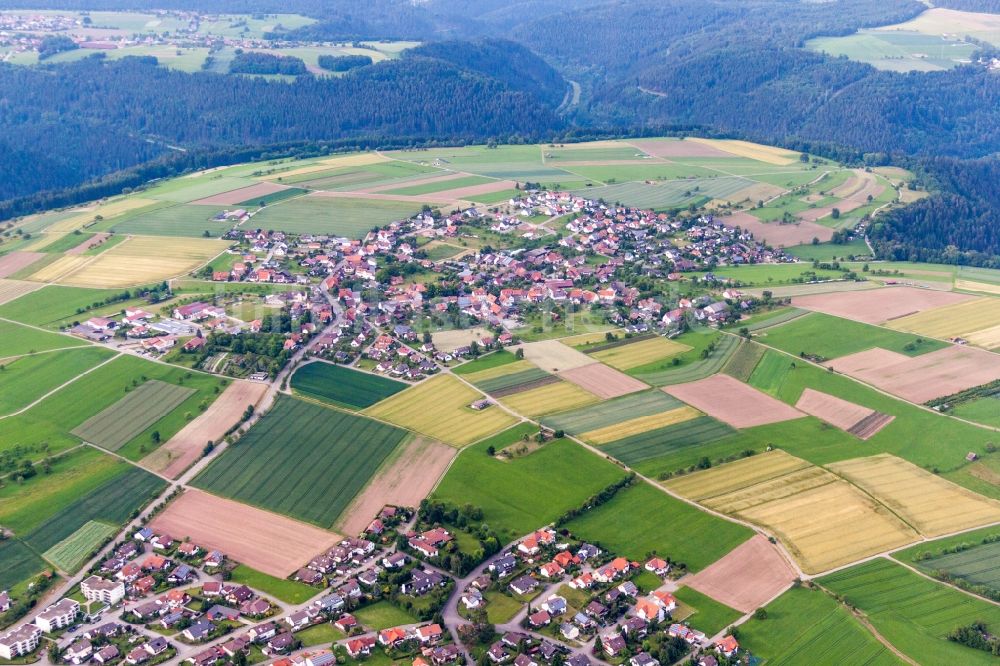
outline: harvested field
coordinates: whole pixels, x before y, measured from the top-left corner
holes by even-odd
[[[280,178],[287,180],[291,177],[323,171],[341,167],[362,166],[389,161],[389,159],[374,153],[364,153],[360,154],[340,157],[321,160],[310,165],[293,169],[288,171],[279,171],[261,177],[261,180],[274,180]]]
[[[691,137],[684,140],[704,144],[733,155],[776,165],[788,165],[795,164],[798,160],[799,154],[785,149],[737,140],[716,140]]]
[[[0,257],[0,279],[5,278],[26,268],[42,258],[46,257],[46,253],[15,251]]]
[[[283,185],[270,182],[260,182],[253,185],[217,194],[191,202],[191,203],[199,205],[233,206],[254,198],[262,198],[288,188]]]
[[[806,387],[795,406],[799,410],[816,417],[863,440],[867,440],[891,422],[894,417]]]
[[[1000,502],[983,497],[888,453],[871,457],[854,459],[827,465],[830,469],[861,488],[884,504],[925,536],[931,537],[1000,521]]]
[[[4,279],[0,278],[0,305],[14,300],[20,297],[36,290],[42,288],[42,284],[34,282]]]
[[[67,256],[63,255],[51,263],[46,262],[42,262],[44,265],[29,276],[28,279],[40,282],[60,282],[88,264],[92,259],[91,257],[79,256]]]
[[[548,372],[555,372],[577,368],[595,363],[594,359],[556,340],[547,340],[545,341],[526,343],[519,347],[524,350],[524,358]]]
[[[449,353],[461,347],[470,346],[472,342],[479,342],[484,336],[491,336],[491,332],[481,326],[468,329],[460,329],[445,331],[434,332],[432,335],[433,342],[436,348],[442,352]]]
[[[266,392],[267,388],[266,384],[236,380],[217,398],[207,410],[192,421],[163,445],[140,461],[143,466],[166,477],[175,479],[200,457],[207,441],[219,441],[228,429],[238,422],[248,405],[256,405]]]
[[[1000,346],[1000,325],[965,334],[963,337],[971,344],[987,349],[993,350]]]
[[[881,288],[879,284],[872,281],[861,282],[834,280],[835,281],[787,285],[782,285],[771,287],[756,287],[745,290],[746,293],[757,296],[762,296],[762,291],[770,291],[774,298],[794,297],[837,292],[844,292],[870,290]]]
[[[364,531],[371,521],[385,505],[408,506],[416,507],[428,496],[457,454],[457,449],[428,438],[418,436],[413,438],[386,461],[378,472],[344,512],[335,528],[347,535],[357,535]]]
[[[475,201],[477,196],[513,189],[517,183],[510,180],[499,180],[488,183],[473,185],[435,192],[433,196],[449,200],[470,200]]]
[[[627,142],[647,154],[662,158],[681,157],[712,157],[727,158],[732,157],[730,153],[715,147],[711,143],[699,141],[672,139],[641,139]]]
[[[586,366],[574,368],[557,373],[560,377],[573,383],[605,400],[647,389],[647,385],[643,382],[605,365],[598,363],[594,363]]]
[[[644,433],[653,430],[664,428],[697,418],[702,415],[696,410],[688,406],[684,406],[657,414],[630,419],[610,426],[582,433],[580,437],[585,440],[598,445],[612,442]]]
[[[107,240],[112,234],[105,232],[95,234],[74,247],[66,251],[65,254],[70,255],[77,255],[82,254],[88,250],[101,244]]]
[[[877,324],[922,311],[972,300],[973,296],[942,291],[900,286],[858,291],[818,294],[792,297],[794,306],[871,324]]]
[[[187,538],[206,549],[218,549],[232,559],[264,573],[284,579],[318,554],[333,547],[342,539],[339,535],[279,515],[193,489],[188,489],[150,522],[152,528],[180,539]]]
[[[777,185],[766,183],[757,183],[736,192],[729,196],[729,201],[742,201],[746,200],[753,201],[769,200],[786,192],[786,189]]]
[[[101,215],[106,221],[124,214],[157,204],[156,200],[133,197],[125,197],[98,205],[99,206],[83,209],[79,209],[75,215],[59,220],[47,228],[47,232],[70,232],[94,222],[96,216]]]
[[[774,546],[763,535],[757,534],[705,569],[684,579],[686,585],[726,605],[746,613],[764,605],[788,588],[797,575],[794,569]]]
[[[565,345],[585,351],[591,347],[598,347],[607,341],[607,332],[603,331],[596,331],[591,333],[586,333],[574,335],[562,338],[558,340]],[[610,331],[614,334],[618,335],[624,332],[620,329]]]
[[[688,345],[672,341],[660,336],[650,338],[617,346],[607,349],[590,353],[591,357],[609,365],[614,368],[624,371],[663,359],[691,349]]]
[[[922,403],[990,382],[1000,376],[1000,356],[983,350],[959,346],[950,347],[911,358],[897,353],[876,348],[835,359],[826,364],[836,371],[853,377],[911,402]]]
[[[458,447],[464,446],[515,424],[518,420],[494,404],[482,410],[475,410],[469,405],[484,398],[482,394],[450,375],[438,375],[397,394],[367,409],[364,413],[376,418],[388,421]]]
[[[954,282],[954,288],[963,290],[1000,295],[1000,285],[996,284],[982,282],[978,282],[960,278],[956,278]]]
[[[909,331],[919,334],[940,338],[963,337],[974,332],[1000,325],[1000,298],[982,297],[933,309],[897,319],[886,325],[895,329]]]
[[[736,428],[746,428],[799,418],[805,416],[801,412],[772,397],[765,394],[727,375],[717,374],[702,380],[670,386],[663,389],[667,393]]]
[[[111,451],[116,451],[157,421],[168,414],[177,407],[196,390],[156,380],[149,380],[130,392],[111,406],[97,414],[75,428],[70,432],[83,440]]]
[[[834,229],[823,226],[812,221],[800,221],[795,223],[785,224],[777,222],[764,222],[749,213],[738,212],[717,219],[729,227],[738,227],[753,234],[755,238],[776,247],[788,247],[811,243],[813,239],[817,238],[821,241],[829,241],[832,237]]]
[[[68,285],[113,288],[145,284],[183,275],[202,266],[227,248],[229,243],[225,241],[194,238],[131,237],[95,257],[65,257],[61,260],[80,260],[84,263],[78,266],[68,275],[61,276],[58,280]]]
[[[684,404],[661,391],[651,390],[638,394],[634,394],[613,400],[606,401],[589,408],[564,412],[542,419],[542,423],[550,428],[563,430],[575,434],[607,427],[634,418],[656,415],[662,412],[682,407]]]
[[[587,391],[572,383],[563,380],[502,397],[501,402],[515,412],[534,418],[547,414],[578,408],[598,402],[599,398],[591,392]]]

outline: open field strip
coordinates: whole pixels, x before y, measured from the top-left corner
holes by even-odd
[[[992,283],[978,282],[956,277],[954,284],[955,289],[960,290],[984,293],[995,295],[1000,295],[1000,285]]]
[[[630,419],[656,415],[666,411],[673,410],[684,406],[682,402],[660,391],[650,390],[640,393],[636,393],[600,403],[591,407],[551,415],[541,419],[542,424],[556,430],[561,430],[578,435],[583,432],[598,430]]]
[[[734,435],[736,431],[727,425],[708,416],[700,416],[677,424],[618,439],[601,446],[601,451],[631,466],[650,460],[664,456],[676,451],[705,444]]]
[[[564,381],[559,381],[536,388],[504,396],[499,400],[513,411],[531,418],[535,418],[548,414],[578,408],[595,403],[601,400],[595,395],[572,383]]]
[[[690,136],[687,140],[696,143],[702,143],[730,154],[776,165],[788,165],[795,164],[798,160],[798,154],[785,149],[737,140],[724,140],[704,139]]]
[[[603,331],[595,331],[597,332],[586,333],[560,338],[559,341],[565,345],[586,352],[588,347],[592,346],[597,347],[607,342],[607,333]],[[612,330],[610,332],[616,335],[624,334],[622,330]]]
[[[805,388],[795,406],[799,410],[816,417],[840,429],[855,435],[862,439],[867,439],[876,434],[896,417],[894,417],[810,388]]]
[[[790,586],[797,576],[796,571],[779,551],[765,536],[757,534],[697,574],[684,579],[685,585],[704,594],[721,603],[745,613],[751,612],[774,598]]]
[[[867,290],[798,296],[794,296],[792,304],[796,307],[823,312],[827,314],[871,324],[878,324],[899,319],[910,315],[951,305],[955,305],[971,301],[974,297],[964,294],[902,286],[892,286]]]
[[[5,279],[0,278],[0,305],[14,300],[41,288],[43,285],[35,282]]]
[[[884,504],[925,536],[932,537],[968,528],[1000,521],[1000,502],[983,497],[926,471],[896,456],[883,455],[849,460],[828,465],[829,469],[861,488]]]
[[[95,521],[88,521],[70,536],[47,550],[43,555],[45,559],[55,565],[59,570],[69,573],[75,573],[88,560],[95,549],[118,531],[119,528]]]
[[[63,276],[59,281],[68,285],[101,287],[105,288],[135,286],[179,276],[200,267],[225,250],[230,243],[223,241],[188,238],[132,237],[95,257],[84,257],[89,261],[67,276]]]
[[[110,220],[125,214],[150,206],[154,206],[157,202],[152,199],[137,197],[125,197],[80,210],[75,214],[60,220],[47,227],[47,231],[58,232],[70,232],[83,227],[95,221],[96,216],[100,216],[105,220]]]
[[[193,389],[151,379],[127,394],[113,405],[97,414],[75,428],[71,432],[85,441],[112,451],[118,450],[140,433],[175,409],[196,391]]]
[[[48,264],[31,274],[28,278],[33,281],[46,283],[50,283],[58,282],[68,277],[85,266],[95,258],[90,257],[74,255],[60,257],[53,262]]]
[[[937,308],[891,321],[885,324],[893,329],[910,331],[917,334],[940,338],[947,338],[961,336],[1000,325],[1000,299],[983,297]]]
[[[513,425],[518,420],[495,405],[482,410],[473,410],[470,405],[485,396],[450,375],[439,375],[393,396],[365,410],[365,414],[393,423],[459,447],[464,446]]]
[[[581,439],[597,445],[605,444],[653,430],[664,428],[697,418],[702,414],[695,409],[687,406],[683,406],[672,410],[648,416],[637,417],[612,425],[579,434]]]
[[[545,341],[526,343],[517,348],[523,350],[525,359],[548,372],[554,372],[595,364],[595,359],[568,346],[557,340],[545,340]]]
[[[557,373],[559,377],[573,383],[605,400],[636,392],[642,391],[648,388],[645,383],[629,375],[601,363],[591,363],[593,364],[561,371]]]
[[[490,331],[481,325],[466,329],[458,329],[441,331],[433,333],[433,342],[436,348],[449,354],[460,347],[469,346],[474,342],[479,343],[482,338],[491,335]],[[465,367],[471,364],[466,362]],[[490,357],[499,352],[494,352]]]
[[[407,388],[407,384],[380,376],[320,361],[303,365],[295,371],[290,380],[290,386],[294,391],[313,398],[350,409],[363,409],[376,403]]]
[[[13,360],[0,360],[0,367],[3,373],[0,385],[0,417],[8,415],[23,409],[42,397],[116,355],[114,351],[98,346],[85,346],[18,357]]]
[[[993,350],[1000,346],[1000,325],[999,325],[969,333],[964,336],[969,343],[986,349]]]
[[[390,159],[376,153],[362,153],[360,154],[324,159],[307,166],[284,171],[280,171],[260,177],[261,180],[272,180],[280,178],[286,180],[290,177],[341,167],[356,166],[361,166],[389,161]]]
[[[505,364],[486,368],[472,372],[468,372],[458,373],[467,381],[479,387],[481,385],[488,385],[492,380],[501,379],[511,375],[519,375],[524,372],[539,369],[529,361],[521,360],[516,360]]]
[[[0,586],[5,590],[11,589],[38,574],[51,569],[48,564],[42,559],[30,548],[18,539],[8,539],[0,542],[0,560],[4,565],[0,570]]]
[[[239,445],[229,448],[211,462],[193,481],[193,485],[211,492],[327,528],[336,522],[383,462],[400,444],[406,436],[405,431],[383,423],[280,394],[273,408],[240,439]]]
[[[66,347],[82,347],[88,344],[82,340],[59,334],[39,331],[28,326],[11,321],[0,320],[0,359],[6,359],[12,357],[58,349]]]
[[[669,340],[663,337],[657,336],[652,338],[622,345],[603,350],[590,353],[593,358],[619,370],[627,370],[653,362],[689,350],[689,346]]]
[[[498,350],[461,364],[452,369],[453,374],[465,377],[481,372],[512,364],[519,361],[514,354],[504,350]]]
[[[678,399],[693,406],[705,413],[736,428],[744,428],[800,418],[805,415],[786,404],[761,392],[742,382],[727,375],[718,374],[699,381],[667,387],[663,390]]]
[[[960,579],[974,585],[983,586],[989,590],[1000,591],[1000,567],[996,566],[1000,555],[1000,542],[978,543],[968,538],[974,535],[962,535],[963,550],[915,561],[912,565],[933,576],[937,573],[946,575],[950,578]],[[897,552],[893,556],[905,562]]]

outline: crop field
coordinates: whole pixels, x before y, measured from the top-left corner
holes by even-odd
[[[600,445],[635,436],[654,430],[659,430],[695,419],[702,416],[700,412],[688,406],[685,406],[657,414],[629,419],[622,422],[580,434],[581,438],[591,443]]]
[[[663,389],[674,397],[687,403],[707,414],[736,428],[744,428],[800,418],[804,415],[793,408],[727,375],[720,374],[695,382],[676,385]]]
[[[891,328],[939,338],[963,337],[972,333],[1000,325],[1000,299],[983,297],[929,310],[894,320],[888,324]]]
[[[272,195],[289,191],[295,194],[305,191],[298,188],[290,188],[284,185],[268,182],[258,182],[258,183],[237,189],[218,193],[192,202],[200,206],[228,207],[241,205],[245,202],[257,202],[268,199]]]
[[[774,451],[685,476],[667,483],[667,487],[714,510],[740,517],[771,529],[786,546],[807,573],[817,573],[917,540],[919,535],[889,511],[853,486],[827,471],[780,451]]]
[[[385,460],[406,437],[405,431],[375,421],[281,395],[274,407],[242,437],[238,445],[228,449],[195,478],[194,485],[212,492],[328,528],[332,525]]]
[[[568,510],[580,506],[590,496],[625,476],[620,468],[568,440],[558,440],[548,443],[528,455],[502,462],[486,454],[489,445],[498,450],[520,441],[521,437],[537,432],[537,426],[522,424],[468,448],[458,455],[431,496],[458,505],[471,504],[482,508],[485,522],[507,538],[518,537],[549,523]],[[539,502],[539,488],[544,488],[545,502]]]
[[[689,346],[669,340],[663,337],[657,336],[652,338],[613,347],[609,349],[593,352],[589,354],[594,358],[612,367],[623,371],[648,364],[674,355],[689,350]]]
[[[129,216],[109,228],[117,234],[130,234],[175,237],[202,237],[204,232],[208,231],[212,237],[221,236],[230,229],[233,221],[213,221],[213,217],[226,207],[225,205],[207,205],[200,202],[189,204],[178,204],[167,207],[159,207],[143,213]]]
[[[673,594],[678,601],[688,607],[695,609],[694,613],[684,619],[690,626],[711,636],[725,629],[742,616],[742,613],[692,588],[685,586],[677,589]]]
[[[524,350],[524,358],[539,367],[549,372],[555,372],[590,365],[595,363],[594,359],[568,346],[557,340],[545,340],[537,342],[526,343],[519,348]]]
[[[0,588],[8,590],[27,579],[48,569],[46,562],[39,557],[33,550],[17,539],[0,540],[0,559],[4,566],[0,568]]]
[[[540,422],[551,428],[575,434],[596,430],[617,424],[630,419],[656,415],[660,413],[682,407],[683,403],[661,391],[650,390],[640,393],[636,393],[603,402],[597,405],[583,409],[568,411],[543,418]]]
[[[98,546],[117,532],[119,528],[95,521],[88,521],[69,537],[50,548],[44,554],[44,558],[63,572],[74,573],[79,570]]]
[[[124,197],[126,198],[113,199],[98,205],[93,205],[70,212],[66,217],[58,219],[45,230],[51,232],[69,232],[79,229],[94,222],[97,216],[101,216],[105,222],[134,213],[147,208],[153,208],[165,205],[155,200],[136,197]]]
[[[527,361],[518,361],[474,372],[462,373],[463,378],[470,382],[483,392],[499,396],[517,392],[521,386],[530,386],[534,383],[547,378],[557,382],[556,378]]]
[[[97,414],[75,428],[71,432],[83,440],[111,451],[117,451],[141,432],[172,411],[194,393],[194,389],[179,386],[156,380],[151,380],[141,385],[110,407]]]
[[[1000,521],[1000,502],[982,497],[895,456],[884,454],[830,464],[828,468],[861,488],[888,507],[925,536],[931,537],[972,527]]]
[[[644,390],[648,387],[644,382],[601,363],[593,363],[589,365],[565,370],[558,373],[559,377],[573,383],[605,400]]]
[[[711,515],[676,499],[647,483],[638,482],[633,486],[621,490],[609,501],[585,513],[566,524],[566,528],[577,537],[634,560],[643,561],[651,552],[685,564],[693,571],[703,569],[752,536],[752,532],[748,528]]]
[[[877,347],[909,356],[914,356],[944,348],[948,344],[942,341],[895,331],[820,313],[811,313],[765,331],[758,334],[758,339],[765,344],[797,356],[804,353],[829,359],[844,356]]]
[[[723,367],[721,372],[743,382],[747,382],[766,351],[764,346],[748,341],[742,341]]]
[[[774,545],[763,535],[757,534],[703,570],[685,580],[685,585],[704,594],[721,603],[745,613],[750,612],[764,605],[790,586],[797,576],[796,571]]]
[[[29,268],[33,264],[45,258],[45,254],[36,252],[14,251],[0,257],[0,278],[7,278],[19,272]]]
[[[22,325],[6,321],[0,321],[0,359],[57,349],[65,347],[79,347],[87,344],[83,341],[72,337],[39,331]],[[0,316],[4,316],[1,312]]]
[[[974,545],[960,552],[947,554],[920,560],[914,563],[917,567],[929,573],[938,572],[946,572],[950,577],[962,579],[972,584],[984,586],[993,590],[1000,590],[1000,569],[996,566],[1000,556],[1000,541],[992,543]]]
[[[578,408],[598,402],[599,397],[572,383],[564,381],[559,381],[516,393],[507,395],[501,398],[502,403],[517,413],[533,418],[552,413]]]
[[[376,403],[407,388],[407,384],[379,376],[324,362],[314,362],[302,366],[292,375],[290,386],[296,391],[306,396],[352,409],[363,409]]]
[[[631,466],[667,455],[680,450],[705,444],[733,435],[737,432],[727,425],[708,416],[700,416],[673,425],[614,440],[600,447],[603,452]]]
[[[492,183],[497,182],[492,179],[479,176],[461,176],[463,177],[444,179],[438,179],[432,182],[427,182],[394,189],[379,190],[389,194],[393,194],[412,196],[436,193],[461,188]]]
[[[813,666],[820,654],[832,664],[864,664],[868,666],[901,666],[906,663],[894,655],[890,649],[877,640],[849,610],[823,591],[799,586],[788,591],[766,606],[767,618],[762,620],[752,619],[740,626],[739,642],[742,648],[771,663],[793,666]]]
[[[267,207],[254,216],[254,224],[265,228],[281,230],[287,233],[318,233],[357,238],[361,238],[375,226],[381,226],[390,222],[408,218],[420,211],[423,202],[367,198],[330,197],[316,194],[284,201]]]
[[[7,279],[0,278],[0,305],[14,300],[39,289],[43,286],[33,282]]]
[[[927,579],[887,560],[879,559],[822,578],[818,583],[839,595],[862,612],[880,634],[906,655],[923,663],[994,664],[996,659],[987,652],[973,649],[944,639],[953,629],[979,621],[983,622],[991,629],[1000,625],[1000,607]]]
[[[895,417],[885,414],[813,389],[806,388],[796,403],[796,408],[860,438],[866,440],[873,436],[892,421]]]
[[[142,196],[160,200],[179,203],[187,203],[254,184],[253,180],[246,178],[231,177],[214,172],[207,172],[201,174],[164,181],[155,187],[145,191]]]
[[[0,365],[3,369],[3,382],[0,382],[0,415],[5,415],[25,407],[46,394],[100,363],[114,356],[114,352],[96,345],[59,351],[20,357],[12,361],[0,361]]]
[[[189,239],[175,238],[169,241],[154,237],[133,237],[94,257],[73,257],[73,259],[82,259],[87,263],[74,269],[70,274],[62,276],[59,281],[67,285],[112,288],[146,284],[182,275],[202,266],[225,250],[229,244],[224,241],[201,239]]]
[[[653,386],[665,386],[695,381],[706,378],[720,371],[740,344],[738,338],[730,335],[714,336],[702,333],[697,339],[687,338],[695,348],[696,354],[689,352],[673,357],[680,360],[680,365],[673,366],[672,361],[656,363],[631,370],[631,375]],[[711,340],[716,340],[715,349],[704,359],[698,356]]]
[[[456,446],[464,446],[495,433],[516,423],[515,418],[494,405],[482,410],[473,410],[470,405],[484,396],[453,377],[441,375],[420,383],[367,409],[365,413],[379,419],[385,420]]]
[[[666,181],[656,184],[647,184],[643,182],[632,182],[613,184],[574,190],[573,194],[595,198],[603,198],[608,201],[620,201],[635,206],[657,210],[664,210],[683,207],[693,202],[703,202],[713,199],[730,200],[731,196],[755,184],[755,181],[742,177],[721,175],[717,177]]]
[[[53,261],[42,261],[31,268],[38,268],[26,278],[38,282],[59,282],[70,277],[74,273],[88,264],[91,259],[80,255],[61,255]]]

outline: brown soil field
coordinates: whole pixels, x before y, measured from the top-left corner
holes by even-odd
[[[267,391],[267,384],[236,380],[212,404],[207,410],[188,424],[167,442],[141,460],[142,465],[169,478],[175,479],[200,457],[203,449],[208,441],[216,441],[222,438],[227,430],[238,422],[247,405],[256,405]]]
[[[46,256],[45,253],[15,251],[0,257],[0,279],[5,278],[27,267]]]
[[[713,147],[708,144],[685,140],[636,140],[627,142],[650,155],[663,158],[678,157],[709,157],[732,158],[731,154]]]
[[[227,206],[234,205],[247,200],[258,197],[263,197],[282,190],[287,189],[287,187],[276,183],[266,182],[259,182],[257,184],[221,193],[192,202],[192,204],[199,205],[208,205]]]
[[[554,372],[577,368],[595,363],[594,359],[556,340],[543,341],[526,343],[519,347],[524,350],[524,358],[547,372]],[[433,341],[437,344],[436,336]],[[511,350],[516,352],[516,348]]]
[[[9,302],[43,287],[41,283],[15,280],[0,279],[0,305]]]
[[[448,200],[474,200],[476,196],[515,188],[516,182],[508,180],[502,180],[493,182],[447,190],[434,193],[433,196],[445,197]]]
[[[600,363],[595,363],[588,365],[567,370],[557,373],[560,377],[604,399],[609,399],[648,388],[646,384],[617,370]]]
[[[99,245],[109,238],[111,234],[106,232],[102,232],[96,234],[79,245],[65,252],[68,255],[79,255],[90,249]]]
[[[406,445],[397,449],[398,453],[384,463],[377,473],[344,513],[336,528],[347,535],[359,535],[387,504],[399,506],[415,507],[430,494],[459,451],[455,448],[429,438],[416,436]]]
[[[176,539],[189,539],[204,548],[219,550],[231,559],[273,576],[284,578],[322,552],[328,550],[343,539],[337,534],[269,512],[193,489],[188,489],[149,523],[153,529],[167,533]]]
[[[425,177],[402,181],[398,181],[360,188],[354,191],[366,193],[374,193],[406,187],[410,187],[433,183],[444,182],[466,177],[467,174],[459,172],[442,172]]]
[[[872,349],[835,359],[827,364],[836,371],[849,375],[911,402],[922,403],[990,382],[1000,376],[1000,355],[978,349],[959,346],[953,346],[911,358],[904,355],[878,348]]]
[[[851,292],[821,294],[793,297],[792,305],[870,324],[876,324],[925,310],[953,304],[972,299],[971,295],[901,286]]]
[[[666,387],[662,390],[719,420],[739,429],[805,417],[805,415],[792,407],[727,375],[717,374],[702,380]]]
[[[787,589],[797,576],[794,569],[766,537],[757,534],[705,569],[684,579],[684,584],[726,605],[746,613],[761,607]]]
[[[748,213],[738,212],[718,220],[730,227],[739,227],[752,233],[756,239],[765,241],[772,246],[792,247],[791,246],[811,243],[814,237],[822,241],[829,241],[832,237],[834,229],[823,226],[814,222],[806,221],[790,224],[781,224],[777,222],[765,223]]]
[[[747,293],[761,297],[764,291],[770,291],[775,298],[791,297],[839,292],[871,290],[881,286],[872,281],[858,282],[841,280],[828,282],[799,284],[791,285],[771,286],[742,290]]]
[[[822,392],[806,388],[795,405],[797,409],[822,420],[840,429],[855,435],[861,439],[866,440],[878,432],[892,421],[893,417]]]

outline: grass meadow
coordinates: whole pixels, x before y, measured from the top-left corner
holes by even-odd
[[[0,359],[16,356],[66,347],[79,347],[88,344],[79,339],[41,331],[7,321],[0,321]],[[25,295],[7,305],[11,305],[23,299],[29,299],[35,295],[46,291]],[[0,309],[0,316],[4,316],[3,309]]]
[[[288,604],[297,605],[304,603],[320,592],[320,590],[300,582],[278,578],[255,570],[243,564],[239,564],[231,571],[231,581],[236,584],[243,584],[261,592],[266,596],[271,597]]]
[[[742,616],[741,612],[731,608],[689,587],[680,587],[674,592],[674,596],[685,605],[695,610],[693,614],[687,617],[684,621],[696,629],[712,636],[725,629]]]
[[[314,195],[292,199],[266,207],[254,217],[254,224],[262,228],[300,234],[315,233],[360,238],[373,228],[397,220],[409,218],[420,211],[423,203],[418,202],[352,198],[326,197]]]
[[[44,395],[115,355],[113,351],[97,346],[87,346],[62,351],[50,352],[20,357],[12,361],[0,361],[0,380],[0,415],[6,415],[25,407]]]
[[[758,341],[794,355],[804,353],[829,358],[835,358],[877,347],[909,356],[914,356],[945,348],[947,343],[937,340],[870,325],[816,312],[768,329],[759,334]]]
[[[293,375],[290,381],[291,388],[305,396],[350,409],[364,409],[408,387],[405,383],[341,366],[323,362],[313,362],[300,367]]]

